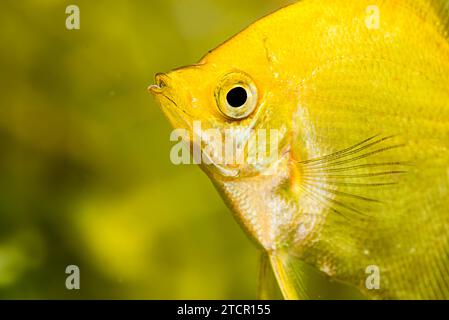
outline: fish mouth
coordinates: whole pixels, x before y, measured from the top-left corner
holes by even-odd
[[[164,73],[158,73],[155,77],[155,84],[149,86],[148,91],[154,96],[161,108],[161,109],[175,129],[178,128],[189,128],[189,119],[192,119],[192,117],[185,109],[180,106],[180,104],[175,97],[171,83],[172,82],[170,76]]]
[[[186,111],[179,102],[179,98],[173,91],[172,80],[170,76],[164,73],[158,73],[155,77],[155,84],[149,86],[148,91],[154,96],[161,108],[161,109],[170,122],[173,128],[178,129],[185,129],[192,135],[188,138],[184,137],[186,142],[190,145],[191,153],[194,148],[194,144],[200,150],[203,161],[199,165],[206,173],[210,173],[214,172],[226,177],[237,177],[240,171],[236,168],[228,167],[222,164],[214,158],[203,151],[206,146],[203,142],[197,144],[197,140],[202,141],[201,138],[196,139],[192,136],[196,134],[193,129],[193,122],[196,118]]]
[[[149,86],[148,89],[149,92],[155,95],[162,94],[169,88],[170,78],[167,74],[163,73],[157,73],[155,76],[155,84]]]

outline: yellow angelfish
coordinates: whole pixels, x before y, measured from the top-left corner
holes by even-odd
[[[387,299],[449,299],[449,0],[304,0],[280,10],[258,21],[205,56],[199,63],[156,76],[156,84],[150,87],[173,126],[188,131],[194,147],[200,148],[205,161],[200,163],[244,229],[263,251],[261,288],[266,291],[270,283],[263,277],[273,272],[285,299],[303,298],[305,294],[298,262],[312,266],[337,281],[355,286],[368,297]],[[250,141],[265,141],[257,135],[263,129],[277,133],[278,156],[240,162],[222,159],[226,135],[246,157],[255,150]],[[202,131],[214,129],[223,134],[222,138],[196,140],[195,121],[200,122]],[[270,140],[265,147],[269,148],[275,143]],[[261,292],[261,297],[268,297],[269,292]]]

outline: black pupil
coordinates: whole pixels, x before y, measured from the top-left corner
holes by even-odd
[[[248,97],[247,96],[247,92],[244,88],[240,87],[235,87],[228,92],[227,97],[227,101],[230,106],[234,108],[238,108],[242,106],[246,103]]]

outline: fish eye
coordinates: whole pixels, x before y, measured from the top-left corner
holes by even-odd
[[[228,93],[226,97],[227,102],[231,107],[238,108],[242,106],[246,103],[247,99],[247,93],[245,88],[241,87],[236,87],[231,89]]]
[[[242,72],[232,72],[223,77],[216,88],[215,95],[216,102],[219,110],[225,117],[236,120],[243,119],[247,117],[256,109],[258,97],[257,90],[253,80],[246,74]]]

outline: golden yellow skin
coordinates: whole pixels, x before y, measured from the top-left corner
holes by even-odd
[[[191,120],[201,120],[204,127],[224,129],[232,127],[275,128],[282,130],[282,159],[259,167],[211,165],[203,167],[247,233],[267,254],[284,298],[301,298],[300,280],[294,277],[294,259],[298,258],[337,280],[354,285],[367,295],[376,298],[449,299],[449,74],[448,1],[305,0],[265,17],[205,56],[197,65],[176,70],[166,75],[158,75],[157,85],[151,88],[174,127],[191,129]],[[222,76],[234,70],[242,71],[251,76],[257,86],[259,100],[257,109],[246,119],[235,121],[226,118],[218,111],[214,93]],[[379,266],[381,279],[379,290],[368,290],[365,285],[366,268],[371,265]],[[373,7],[378,9],[378,15],[372,21]]]

